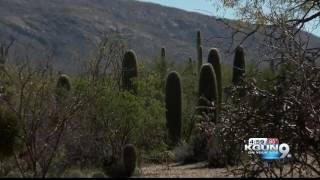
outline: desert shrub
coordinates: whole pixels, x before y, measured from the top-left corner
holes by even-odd
[[[15,156],[12,160],[16,167],[14,170],[19,172],[22,177],[46,177],[55,160],[63,142],[62,136],[65,133],[69,123],[73,120],[79,111],[81,103],[76,94],[71,94],[58,104],[55,98],[56,94],[55,92],[57,75],[49,68],[44,68],[40,66],[31,66],[29,61],[27,60],[15,65],[7,65],[4,71],[3,79],[7,80],[7,90],[10,90],[10,98],[5,98],[1,99],[3,106],[6,106],[17,118],[17,122],[21,130],[17,139],[20,143],[18,151],[10,150]],[[9,144],[5,143],[2,147],[10,148]],[[7,137],[13,144],[16,141]],[[16,132],[12,134],[17,134],[17,130]]]
[[[87,104],[82,116],[78,118],[78,124],[72,125],[72,133],[69,142],[74,142],[67,145],[67,156],[70,162],[77,164],[82,168],[93,166],[94,167],[100,167],[107,163],[110,167],[120,159],[122,147],[128,143],[134,143],[140,151],[148,156],[159,149],[162,150],[165,146],[164,142],[166,138],[164,105],[162,101],[163,93],[161,92],[160,79],[156,74],[149,72],[140,64],[138,78],[133,79],[133,84],[137,90],[135,95],[128,91],[122,91],[116,79],[110,77],[96,78],[94,82],[85,76],[77,79],[73,82],[74,86],[74,90],[83,96]]]
[[[231,159],[236,160],[228,164],[242,164],[233,173],[247,177],[279,177],[298,176],[318,175],[319,159],[319,124],[316,119],[320,109],[311,108],[319,106],[319,98],[318,89],[314,88],[318,86],[319,68],[307,65],[306,71],[298,71],[295,69],[286,71],[287,75],[284,79],[282,73],[267,75],[263,73],[254,75],[254,77],[247,75],[241,88],[246,90],[246,96],[240,98],[237,94],[237,87],[231,86],[227,88],[230,100],[225,103],[222,110],[222,123],[219,129],[224,143],[224,156],[220,155],[221,160],[225,157],[226,162]],[[251,137],[277,137],[282,142],[289,144],[292,157],[286,161],[273,161],[267,164],[263,160],[258,157],[252,157],[244,154],[241,147],[244,147],[244,140],[248,140]],[[258,86],[255,79],[266,79],[271,76],[272,78]],[[211,127],[206,130],[217,132],[215,128]],[[307,170],[301,172],[301,167]],[[264,169],[268,166],[267,170]]]
[[[190,61],[183,64],[180,71],[181,76],[182,88],[182,139],[186,139],[188,135],[188,131],[191,124],[190,120],[194,114],[193,115],[197,102],[197,96],[198,78],[196,72],[197,71],[196,67],[195,62]]]
[[[192,146],[189,143],[183,142],[181,144],[173,149],[174,157],[175,155],[175,160],[178,162],[184,163],[188,163],[188,162],[194,155]]]
[[[17,122],[9,120],[12,125],[20,124],[22,130],[17,139],[22,144],[16,152],[9,143],[1,140],[1,148],[8,148],[4,154],[16,155],[1,162],[1,174],[6,175],[11,171],[9,164],[14,164],[12,172],[18,172],[23,177],[60,177],[68,173],[69,167],[82,169],[90,167],[101,168],[103,163],[112,164],[119,159],[123,146],[128,143],[136,144],[138,159],[142,153],[147,157],[166,150],[165,108],[163,102],[163,93],[161,89],[161,80],[158,74],[145,69],[143,65],[139,64],[137,78],[133,79],[133,83],[137,90],[135,94],[121,90],[121,63],[126,47],[122,41],[114,37],[110,37],[103,40],[87,65],[87,71],[78,75],[69,75],[68,79],[70,82],[65,86],[65,77],[61,86],[66,87],[66,92],[60,91],[59,74],[52,69],[50,65],[44,67],[31,64],[28,58],[5,66],[1,73],[1,84],[6,91],[1,91],[1,104],[8,107],[10,113],[5,113],[7,118],[1,118],[0,124],[5,133],[14,126],[7,126],[7,120],[11,119],[11,110],[17,117]],[[12,136],[5,138],[14,144],[17,130],[12,128]],[[62,94],[69,94],[60,98],[56,98]],[[3,168],[4,163],[7,168]]]

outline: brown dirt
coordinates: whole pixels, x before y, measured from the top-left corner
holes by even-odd
[[[147,164],[142,166],[139,170],[140,174],[139,177],[151,177],[164,178],[168,177],[173,178],[173,177],[177,178],[181,178],[183,177],[188,178],[195,177],[199,178],[204,177],[202,178],[215,177],[235,177],[225,168],[220,168],[214,169],[208,168],[206,163],[195,163],[197,164],[184,165],[174,164],[164,165],[166,164],[161,165],[157,164]]]
[[[147,177],[153,178],[151,177],[158,178],[220,178],[225,178],[236,177],[238,176],[234,176],[232,172],[231,172],[233,168],[209,168],[207,167],[207,163],[203,162],[201,163],[192,164],[186,165],[181,165],[172,163],[168,165],[164,164],[145,164],[138,168],[137,174],[140,174],[135,177],[143,177],[143,178]],[[294,172],[293,174],[290,174],[294,177],[318,177],[316,174],[312,173],[302,172],[299,176],[298,172]],[[288,172],[289,170],[289,166],[286,166],[283,172]],[[265,175],[261,174],[261,177],[265,177]],[[276,171],[274,171],[278,174],[280,173]]]

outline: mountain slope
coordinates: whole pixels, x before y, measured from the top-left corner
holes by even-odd
[[[29,47],[32,55],[45,54],[54,49],[55,61],[59,68],[66,71],[77,71],[80,65],[77,59],[85,60],[105,33],[109,33],[113,31],[119,31],[128,42],[129,47],[135,50],[140,59],[150,58],[159,55],[161,46],[166,47],[170,58],[178,62],[186,60],[190,57],[194,60],[196,56],[195,45],[195,35],[197,30],[201,30],[203,37],[208,40],[203,42],[206,50],[210,47],[226,48],[232,39],[219,37],[231,37],[231,31],[222,23],[216,20],[216,18],[153,4],[140,2],[132,0],[0,0],[0,37],[11,35],[15,37],[20,47],[19,53],[25,47]],[[252,37],[247,44],[249,50],[255,47],[255,37]],[[230,62],[230,57],[225,58]],[[208,55],[205,51],[204,56]],[[320,42],[318,38],[316,42]]]

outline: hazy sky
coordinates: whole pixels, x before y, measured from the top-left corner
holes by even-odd
[[[216,8],[220,6],[212,4],[215,3],[219,2],[216,0],[211,1],[211,2],[207,0],[138,0],[141,1],[150,2],[159,4],[167,6],[174,7],[182,9],[189,11],[197,12],[208,15],[215,15],[213,16],[223,17],[231,19],[235,19],[236,17],[235,13],[233,11],[229,10],[228,11],[222,10],[217,11]],[[307,26],[310,31],[320,37],[320,27],[316,29],[312,28],[311,24],[310,26]]]

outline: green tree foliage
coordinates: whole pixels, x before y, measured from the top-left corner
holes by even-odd
[[[191,124],[190,120],[193,116],[194,114],[194,110],[197,104],[198,96],[196,92],[197,92],[198,83],[197,74],[197,66],[196,61],[192,61],[190,58],[189,61],[183,64],[180,68],[182,85],[182,95],[183,99],[182,103],[183,103],[182,107],[182,111],[183,131],[183,136],[186,137],[186,136]]]
[[[150,68],[151,71],[156,74],[160,76],[159,77],[161,81],[161,88],[163,91],[164,94],[165,92],[165,84],[168,72],[171,70],[169,69],[174,69],[174,62],[169,59],[166,54],[166,50],[163,46],[163,48],[161,48],[160,57],[158,56],[154,58],[147,64]]]
[[[221,0],[224,7],[234,9],[242,20],[249,23],[262,25],[263,26],[278,24],[290,24],[294,26],[298,27],[313,20],[318,19],[320,14],[320,8],[317,0],[309,0],[305,1],[295,0]]]
[[[134,83],[138,85],[138,90],[142,90],[145,92],[139,92],[136,96],[126,91],[122,92],[117,92],[110,88],[105,88],[99,95],[96,106],[98,124],[106,130],[106,137],[110,136],[111,143],[115,146],[111,148],[118,152],[124,144],[132,142],[146,150],[154,148],[160,144],[164,138],[163,130],[164,120],[164,106],[161,101],[157,100],[157,96],[153,97],[149,96],[152,92],[150,93],[154,87],[152,87],[152,79],[144,80]],[[150,129],[154,129],[151,133]],[[111,152],[116,154],[116,152]]]

